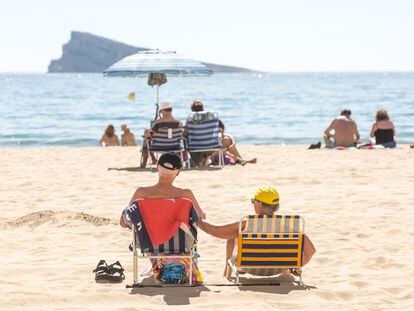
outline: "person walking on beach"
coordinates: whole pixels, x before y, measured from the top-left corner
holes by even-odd
[[[151,138],[154,133],[158,133],[159,128],[170,128],[174,129],[177,128],[182,127],[182,122],[174,118],[172,114],[173,107],[172,102],[166,101],[160,104],[160,110],[161,118],[157,119],[152,125],[152,127],[144,132],[144,138],[142,145],[141,151],[142,155],[141,162],[141,167],[145,169],[148,159],[148,146],[151,142]],[[151,153],[152,160],[155,164],[155,158]]]
[[[396,133],[394,125],[389,116],[386,110],[381,109],[376,112],[376,121],[373,123],[370,134],[370,137],[375,137],[375,144],[384,146],[386,148],[396,148]]]
[[[345,147],[355,147],[358,142],[359,144],[360,136],[358,130],[357,125],[355,121],[351,119],[351,110],[347,109],[341,110],[340,116],[334,119],[329,126],[324,132],[324,137],[326,148]]]
[[[157,166],[158,181],[155,185],[146,187],[139,187],[135,192],[130,200],[130,204],[140,198],[156,198],[163,199],[186,198],[192,201],[200,219],[205,219],[206,215],[200,207],[193,193],[190,189],[184,189],[173,186],[173,182],[179,174],[182,166],[181,158],[173,153],[165,153],[160,156]],[[125,216],[126,208],[122,213],[119,223],[121,227],[127,227]]]
[[[135,136],[134,135],[127,126],[126,124],[122,124],[121,126],[121,130],[124,132],[121,137],[121,145],[124,146],[136,146]]]
[[[228,259],[237,258],[236,249],[235,247],[238,235],[239,225],[239,221],[225,225],[213,225],[207,222],[201,220],[197,223],[202,230],[211,235],[218,238],[227,239],[226,252],[226,266],[224,274],[226,276],[228,267],[227,265]],[[276,189],[272,187],[260,187],[252,197],[251,201],[255,214],[262,215],[274,215],[279,209],[279,195]],[[305,234],[304,238],[303,265],[306,265],[311,259],[316,250],[310,239]],[[286,270],[282,272],[287,275],[290,271]],[[246,225],[245,221],[242,226]]]
[[[119,145],[119,141],[117,136],[115,133],[115,129],[113,125],[111,124],[109,124],[105,130],[105,131],[100,140],[100,144],[102,147],[111,146],[117,146]]]

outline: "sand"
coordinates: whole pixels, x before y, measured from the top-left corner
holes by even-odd
[[[182,171],[175,184],[192,189],[206,213],[209,221],[217,224],[235,220],[252,211],[247,198],[259,185],[274,185],[281,194],[281,213],[302,215],[306,221],[305,230],[316,246],[317,252],[311,262],[304,269],[304,280],[306,287],[301,288],[288,279],[281,279],[281,286],[263,287],[221,287],[208,285],[196,288],[159,288],[126,289],[124,285],[132,283],[132,257],[128,249],[131,233],[117,225],[120,212],[128,203],[136,187],[155,183],[157,176],[154,172],[138,170],[139,156],[137,148],[64,148],[0,149],[0,309],[9,310],[19,309],[40,310],[55,309],[156,310],[267,310],[271,308],[301,310],[307,309],[366,310],[414,309],[414,247],[414,151],[406,146],[393,150],[359,150],[351,151],[307,150],[305,146],[245,146],[241,148],[242,155],[258,157],[258,165],[226,167],[221,170],[200,170]],[[223,276],[225,242],[202,233],[199,238],[200,266],[207,284],[220,283],[229,284]],[[126,280],[120,284],[96,284],[92,271],[101,258],[111,263],[119,259],[126,269]]]

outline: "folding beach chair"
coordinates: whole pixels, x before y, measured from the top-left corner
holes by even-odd
[[[228,264],[229,267],[227,276],[230,280],[231,271],[236,272],[236,283],[239,284],[239,278],[240,270],[253,275],[266,276],[270,276],[280,274],[284,268],[293,268],[298,269],[300,282],[298,284],[303,285],[301,270],[302,264],[302,258],[304,243],[304,222],[303,218],[297,215],[250,215],[242,218],[239,223],[238,245],[237,252],[237,260],[229,259]],[[243,223],[245,220],[245,225],[243,230]]]
[[[218,151],[219,155],[219,168],[224,164],[224,154],[223,152],[220,138],[219,121],[217,113],[213,112],[195,112],[190,114],[187,120],[188,132],[188,137],[186,143],[186,149],[192,153],[214,151]]]
[[[179,153],[182,163],[183,167],[184,165],[183,156],[184,148],[182,144],[182,140],[183,128],[179,127],[180,128],[173,128],[163,127],[158,129],[158,132],[153,134],[151,141],[151,145],[147,139],[146,141],[147,145],[147,149],[149,153],[158,154],[173,152]]]
[[[132,247],[133,255],[133,285],[128,287],[143,287],[142,283],[139,283],[138,276],[138,261],[144,259],[153,261],[159,259],[183,259],[189,261],[189,285],[193,285],[193,275],[196,271],[192,260],[197,259],[196,251],[197,249],[197,226],[198,216],[191,200],[178,198],[179,199],[139,199],[130,204],[124,213],[124,222],[132,229],[133,237]]]

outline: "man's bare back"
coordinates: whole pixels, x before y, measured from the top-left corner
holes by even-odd
[[[354,146],[358,142],[360,138],[358,130],[355,121],[345,116],[338,116],[325,131],[325,136],[329,138],[331,137],[334,139],[334,143],[338,146],[346,147],[350,147]],[[334,134],[331,134],[332,129],[334,132]]]
[[[137,189],[132,198],[130,202],[131,203],[139,198],[155,198],[166,199],[183,198],[187,198],[193,201],[194,197],[190,189],[186,189],[180,188],[170,185],[161,185],[157,184],[157,185],[146,187],[141,187]]]

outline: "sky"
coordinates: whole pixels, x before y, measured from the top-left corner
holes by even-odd
[[[62,45],[68,41],[72,30],[88,32],[137,46],[173,50],[181,54],[207,62],[245,67],[258,70],[279,72],[300,71],[414,71],[414,0],[248,0],[211,0],[207,1],[187,0],[119,0],[115,1],[97,0],[0,0],[0,72],[45,72],[50,61],[61,56]]]

